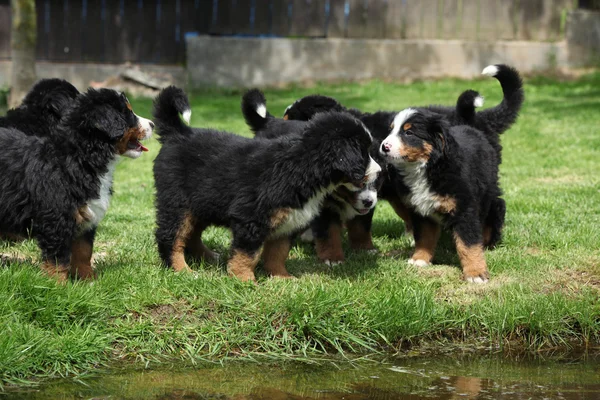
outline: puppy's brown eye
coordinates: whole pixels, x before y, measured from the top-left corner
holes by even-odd
[[[413,132],[410,130],[406,130],[404,133],[407,135],[413,135]]]

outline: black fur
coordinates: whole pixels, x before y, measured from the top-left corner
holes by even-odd
[[[96,227],[94,220],[78,225],[75,217],[78,208],[98,198],[101,186],[100,177],[108,172],[109,165],[117,156],[117,145],[127,130],[138,126],[138,119],[128,107],[128,103],[124,95],[108,89],[90,90],[73,100],[71,105],[63,109],[63,119],[47,137],[29,136],[14,128],[0,128],[0,168],[3,172],[0,177],[0,233],[10,235],[28,235],[37,240],[45,267],[48,271],[63,280],[68,276],[72,247],[79,241],[84,239],[91,248]],[[78,274],[82,271],[71,271]]]
[[[27,94],[20,106],[14,109],[8,110],[5,117],[0,117],[0,127],[9,128],[14,128],[27,135],[44,136],[50,135],[56,127],[67,109],[79,93],[77,89],[67,81],[59,79],[43,79],[36,83]]]
[[[270,140],[245,138],[229,133],[206,129],[199,129],[178,125],[172,128],[164,118],[168,116],[154,112],[155,119],[160,131],[163,146],[155,161],[154,172],[157,194],[157,224],[156,237],[160,255],[164,263],[177,269],[188,269],[186,264],[173,265],[174,249],[185,222],[193,224],[194,240],[198,239],[203,229],[211,225],[225,226],[232,230],[232,258],[229,262],[229,272],[244,280],[254,280],[253,262],[247,261],[242,272],[236,269],[239,254],[254,261],[262,245],[266,246],[304,228],[310,221],[301,219],[297,224],[291,223],[284,212],[296,213],[316,197],[321,199],[342,184],[362,181],[369,161],[368,148],[372,142],[360,121],[342,113],[323,113],[306,124],[301,133]],[[184,102],[185,94],[180,89],[169,88],[155,99],[155,110],[183,111],[171,105],[178,101]],[[268,270],[275,275],[287,275],[282,259],[278,271]],[[285,216],[277,223],[273,218],[283,210]],[[314,210],[307,213],[307,217],[314,218]],[[174,121],[176,116],[170,116],[169,120]]]
[[[314,238],[317,243],[317,255],[323,261],[329,263],[340,262],[344,260],[343,250],[339,247],[341,240],[332,236],[336,227],[340,230],[342,224],[359,215],[371,214],[377,200],[376,193],[383,183],[383,174],[380,173],[376,180],[367,184],[359,191],[351,192],[342,187],[327,197],[323,204],[323,208],[317,217],[310,224]],[[286,120],[273,117],[266,109],[266,99],[263,93],[257,89],[251,89],[244,94],[241,107],[245,120],[257,138],[264,138],[269,139],[301,134],[309,123],[305,121],[293,120]],[[372,241],[366,244],[350,240],[353,248],[368,249],[373,249]],[[310,96],[301,100],[305,102],[313,98],[325,98],[326,100],[318,104],[328,104],[337,101],[323,96]],[[382,159],[377,151],[380,142],[374,142],[370,149],[375,158]],[[257,110],[263,109],[265,116],[260,115]],[[311,110],[319,109],[317,106],[311,106]]]

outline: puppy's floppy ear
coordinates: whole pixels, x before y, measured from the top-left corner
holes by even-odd
[[[428,133],[431,138],[435,148],[442,154],[446,154],[446,151],[448,143],[447,133],[449,128],[449,124],[443,116],[439,115],[435,115],[428,118],[427,123],[427,127]]]
[[[100,135],[109,140],[117,140],[123,136],[128,126],[122,115],[113,108],[107,105],[98,105],[89,112],[87,114],[83,121],[83,128],[91,134]]]

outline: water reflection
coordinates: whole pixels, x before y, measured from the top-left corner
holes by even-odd
[[[8,392],[2,397],[18,399],[73,399],[77,398],[112,399],[136,399],[185,400],[206,399],[241,400],[298,400],[303,399],[342,400],[372,399],[376,400],[415,399],[560,399],[570,400],[600,399],[600,357],[588,354],[585,358],[567,357],[539,358],[520,358],[501,356],[445,356],[433,358],[402,358],[389,363],[366,363],[358,364],[340,363],[317,366],[301,364],[264,365],[252,364],[231,364],[224,367],[210,367],[165,371],[144,371],[120,373],[87,379],[82,382],[63,380],[51,382],[41,388]]]

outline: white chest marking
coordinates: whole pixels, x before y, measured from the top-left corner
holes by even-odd
[[[322,208],[322,204],[325,197],[333,191],[335,187],[331,186],[320,190],[311,198],[306,202],[302,208],[298,209],[293,209],[286,218],[284,222],[280,224],[272,234],[271,237],[278,237],[288,235],[307,227],[310,223],[320,212]]]
[[[426,176],[426,168],[424,163],[411,163],[409,164],[404,164],[402,168],[398,171],[403,175],[405,184],[410,188],[410,193],[408,196],[408,200],[418,213],[424,216],[436,216],[440,203],[436,195],[432,192]]]
[[[91,213],[92,218],[80,226],[82,231],[88,230],[99,225],[99,224],[104,217],[106,213],[110,203],[111,194],[110,193],[113,181],[113,177],[117,162],[117,158],[109,163],[107,172],[104,175],[100,176],[100,183],[99,198],[88,200],[87,204]]]

